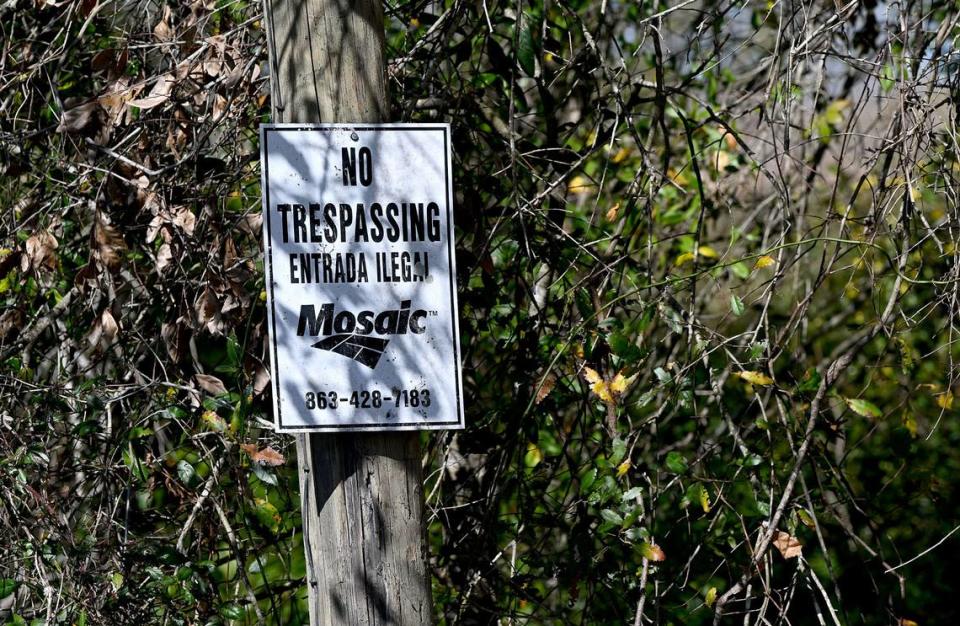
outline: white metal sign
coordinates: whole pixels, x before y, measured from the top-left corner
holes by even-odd
[[[280,431],[340,431],[463,428],[463,417],[453,245],[452,196],[449,125],[442,124],[395,124],[337,125],[269,124],[261,126],[261,147],[267,294],[270,330],[275,426]]]

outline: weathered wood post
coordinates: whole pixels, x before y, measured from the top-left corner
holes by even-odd
[[[426,566],[420,445],[418,432],[395,433],[357,433],[297,435],[311,625],[345,626],[382,624],[415,625],[432,624],[430,582]],[[380,0],[265,0],[274,122],[384,122],[388,115],[383,16]]]

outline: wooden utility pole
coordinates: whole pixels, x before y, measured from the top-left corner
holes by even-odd
[[[311,626],[400,625],[432,625],[430,582],[427,570],[423,520],[423,497],[419,432],[402,433],[357,433],[297,435]],[[388,113],[383,18],[380,0],[265,0],[274,122],[387,122]]]

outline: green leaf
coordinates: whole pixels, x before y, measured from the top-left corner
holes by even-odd
[[[595,482],[598,474],[598,469],[594,467],[588,469],[580,475],[580,493],[584,494],[588,493]]]
[[[177,463],[177,472],[180,479],[186,486],[192,486],[197,481],[196,470],[187,460],[182,460]]]
[[[4,598],[8,596],[13,593],[16,589],[18,585],[17,581],[12,579],[0,579],[0,598]]]
[[[681,474],[687,471],[688,467],[687,461],[683,455],[676,451],[672,451],[667,454],[665,463],[669,471],[677,474]]]
[[[750,274],[750,268],[744,263],[739,261],[730,266],[731,272],[738,278],[743,279],[747,279]]]
[[[275,486],[279,485],[276,475],[258,463],[254,463],[251,467],[254,474],[261,482]]]
[[[611,466],[616,466],[623,460],[627,452],[627,445],[625,441],[618,437],[613,442],[611,455],[609,459]]]
[[[732,293],[730,300],[730,306],[731,310],[734,314],[739,317],[744,313],[745,308],[744,304],[740,298],[736,295]]]
[[[256,502],[255,514],[259,522],[273,533],[276,534],[279,530],[281,522],[281,518],[279,513],[275,506],[267,500],[263,499],[257,499]]]
[[[532,20],[528,14],[524,13],[520,15],[519,26],[519,32],[517,46],[517,60],[521,68],[527,75],[531,77],[535,76],[536,70],[536,51],[533,38],[532,25]]]
[[[602,518],[606,521],[614,524],[619,525],[623,523],[623,519],[621,515],[615,511],[611,509],[603,509],[600,514]]]
[[[864,417],[872,418],[876,419],[882,417],[882,411],[874,404],[867,400],[861,399],[843,398],[851,410]]]
[[[239,620],[244,618],[244,612],[243,608],[235,604],[225,604],[220,609],[220,613],[224,618],[232,620]]]
[[[814,392],[819,388],[821,381],[821,377],[818,371],[814,368],[809,368],[805,373],[803,378],[797,386],[797,392]]]
[[[297,548],[293,550],[290,558],[289,575],[295,581],[306,577],[306,562],[304,550],[303,551],[302,535],[296,535],[293,540]]]
[[[627,336],[619,332],[611,332],[607,337],[607,342],[611,350],[614,354],[628,362],[640,360],[643,356],[643,351]]]

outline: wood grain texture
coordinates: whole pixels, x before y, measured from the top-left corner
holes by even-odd
[[[311,621],[311,626],[396,625],[432,625],[432,605],[424,539],[422,478],[419,432],[297,435]],[[385,66],[383,16],[379,0],[265,0],[274,122],[387,122],[388,106]]]

